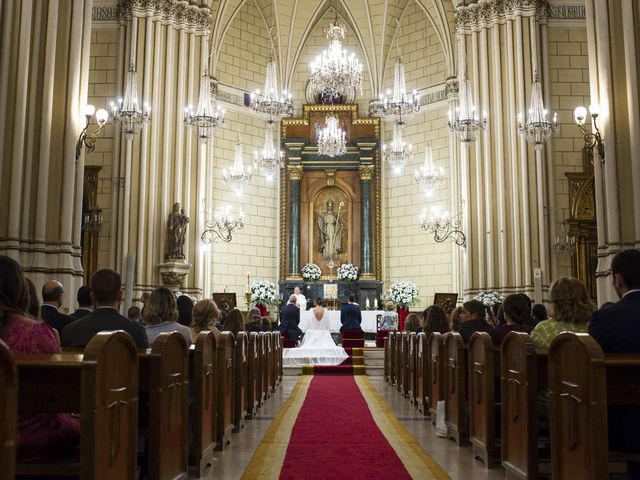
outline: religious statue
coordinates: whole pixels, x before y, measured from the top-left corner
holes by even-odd
[[[167,238],[165,254],[165,259],[185,259],[184,250],[184,245],[186,237],[186,231],[189,221],[189,217],[186,215],[185,210],[180,208],[180,202],[175,202],[172,211],[168,216],[167,229]]]
[[[320,245],[319,249],[325,258],[330,259],[334,258],[343,251],[342,246],[342,224],[340,221],[340,215],[342,207],[344,207],[344,202],[339,202],[337,214],[333,209],[333,201],[328,199],[327,206],[327,211],[319,214],[318,219],[318,225],[320,232]]]

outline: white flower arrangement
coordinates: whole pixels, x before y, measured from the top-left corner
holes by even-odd
[[[313,263],[307,263],[302,267],[301,272],[303,280],[308,281],[315,281],[321,278],[322,272],[320,268],[317,264]]]
[[[254,280],[251,285],[251,294],[252,292],[251,300],[254,304],[271,305],[275,305],[277,302],[277,293],[276,286],[271,282],[264,280]]]
[[[479,301],[483,303],[483,304],[487,306],[492,307],[497,303],[502,303],[505,297],[497,292],[496,291],[492,292],[485,292],[481,291],[473,298]]]
[[[389,289],[389,297],[390,301],[397,305],[404,307],[407,307],[413,303],[418,297],[418,289],[414,282],[407,281],[400,281],[392,284]]]
[[[355,281],[358,277],[358,268],[350,263],[341,264],[337,270],[337,279],[340,281]]]

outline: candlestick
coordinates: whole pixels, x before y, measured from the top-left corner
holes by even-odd
[[[365,305],[365,307],[368,311],[370,307],[370,302],[369,298],[366,298]]]
[[[250,293],[250,272],[247,272],[247,277],[246,292],[249,293]]]
[[[374,300],[374,310],[377,310],[378,308],[378,300],[376,297]]]

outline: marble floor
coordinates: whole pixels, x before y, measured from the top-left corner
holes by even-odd
[[[416,410],[394,389],[389,388],[381,377],[369,377],[372,383],[379,391],[395,414],[426,451],[430,455],[448,472],[452,480],[493,480],[504,479],[504,471],[501,467],[486,469],[482,463],[471,458],[471,447],[458,448],[454,441],[440,438],[435,435],[435,427]],[[231,444],[227,446],[223,452],[216,452],[214,462],[202,478],[209,479],[239,479],[272,420],[290,394],[299,377],[284,377],[283,382],[276,392],[264,405],[255,419],[246,421],[245,427],[241,433],[233,434]]]

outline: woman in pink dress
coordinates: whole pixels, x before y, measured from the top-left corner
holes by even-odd
[[[0,337],[13,353],[57,353],[59,349],[59,339],[55,331],[45,323],[27,318],[26,313],[30,302],[29,290],[20,265],[9,257],[0,256]],[[63,455],[72,451],[79,445],[80,427],[79,419],[74,418],[69,414],[30,413],[18,415],[17,434],[17,457],[19,461]]]

